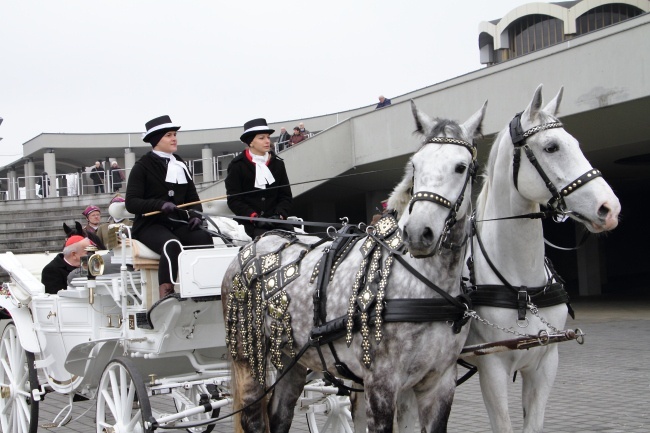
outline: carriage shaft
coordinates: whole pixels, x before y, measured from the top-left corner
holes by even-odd
[[[513,339],[487,343],[465,346],[461,352],[459,358],[463,359],[471,357],[492,354],[512,350],[524,350],[536,347],[543,346],[553,343],[557,343],[567,341],[576,340],[584,335],[571,330],[568,330],[561,333],[553,334],[549,334],[546,336],[531,336],[521,337]]]

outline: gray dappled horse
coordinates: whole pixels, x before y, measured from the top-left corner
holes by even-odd
[[[617,226],[620,203],[607,183],[585,158],[576,139],[566,131],[556,117],[562,97],[562,89],[548,105],[542,109],[542,88],[540,84],[527,108],[499,133],[491,149],[477,206],[478,236],[473,239],[473,275],[477,289],[471,296],[477,315],[497,326],[492,326],[473,320],[468,338],[468,345],[499,341],[512,336],[503,332],[502,328],[514,329],[521,333],[536,336],[541,331],[552,333],[565,327],[568,297],[562,286],[553,279],[553,271],[545,263],[542,220],[529,218],[505,220],[501,218],[540,212],[540,204],[555,209],[596,233],[612,230]],[[542,432],[545,407],[554,381],[558,365],[558,345],[552,344],[527,350],[515,350],[475,357],[467,360],[477,365],[483,397],[494,433],[513,432],[508,411],[508,385],[516,372],[521,372],[524,433]],[[520,320],[517,304],[518,291],[523,299],[524,320]],[[540,307],[537,315],[533,314],[533,306]]]
[[[227,271],[222,286],[224,316],[227,322],[227,344],[232,354],[234,410],[245,407],[236,423],[237,431],[256,432],[289,432],[296,402],[304,386],[307,368],[318,371],[341,364],[363,381],[368,431],[373,432],[392,432],[396,402],[402,392],[413,392],[416,397],[420,423],[429,432],[445,432],[455,390],[457,358],[467,336],[465,306],[459,300],[466,225],[476,153],[473,141],[480,132],[487,103],[463,124],[443,119],[431,119],[411,104],[421,147],[409,160],[402,180],[391,194],[388,207],[397,210],[397,217],[382,219],[368,236],[357,235],[338,256],[328,259],[327,251],[334,248],[332,241],[323,242],[315,236],[266,235],[243,249]],[[259,400],[263,392],[265,355],[267,350],[280,371],[291,364],[291,356],[308,347],[302,356],[278,384],[267,407]],[[331,334],[315,332],[315,321],[319,330],[332,327],[344,338],[330,338]],[[315,314],[315,298],[326,297]],[[430,314],[440,313],[438,321],[431,321]],[[319,345],[321,338],[332,343]],[[332,267],[322,266],[329,261]]]

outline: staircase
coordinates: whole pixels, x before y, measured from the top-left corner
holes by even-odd
[[[97,204],[102,211],[102,222],[106,221],[108,217],[108,204],[114,194],[98,194],[79,197],[70,197],[9,201],[0,203],[0,254],[10,250],[14,254],[51,252],[56,253],[61,252],[64,246],[65,236],[63,229],[63,223],[73,227],[75,220],[86,225],[86,220],[81,212],[90,204]]]

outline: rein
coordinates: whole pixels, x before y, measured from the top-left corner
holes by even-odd
[[[510,136],[514,145],[513,164],[513,184],[518,191],[518,173],[520,165],[521,155],[521,149],[523,148],[529,161],[538,172],[552,196],[548,202],[547,207],[555,212],[554,218],[557,222],[561,222],[566,218],[567,208],[564,198],[592,180],[602,176],[599,170],[592,168],[559,190],[558,190],[540,165],[532,150],[526,142],[527,138],[539,132],[556,128],[563,128],[563,124],[559,121],[547,123],[533,127],[524,132],[521,125],[521,117],[523,113],[521,112],[514,116],[509,125]]]

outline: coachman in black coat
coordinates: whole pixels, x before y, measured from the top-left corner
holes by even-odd
[[[277,216],[281,216],[285,219],[290,215],[293,199],[284,161],[271,151],[267,166],[276,181],[265,189],[259,189],[254,187],[256,171],[256,165],[252,162],[248,148],[233,159],[228,168],[228,173],[225,183],[228,196],[227,201],[229,208],[238,216],[250,217],[255,216],[266,218]],[[253,238],[268,230],[257,228],[249,221],[238,221],[243,225],[248,235]],[[281,228],[291,230],[290,226],[285,226]]]

